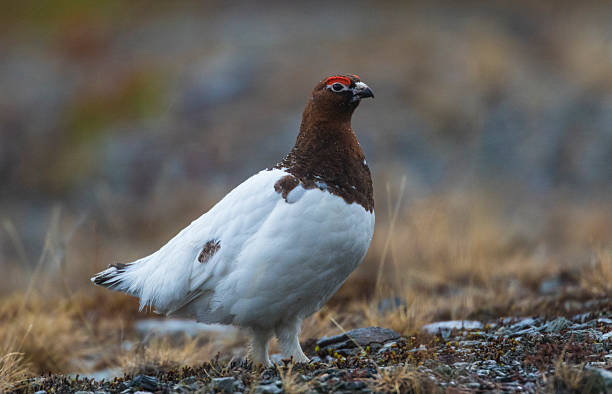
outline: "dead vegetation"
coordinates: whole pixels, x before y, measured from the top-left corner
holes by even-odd
[[[419,372],[413,365],[407,364],[402,366],[379,368],[378,373],[375,377],[368,380],[370,387],[379,392],[392,393],[398,394],[403,393],[419,394],[441,392],[443,391],[436,387],[430,379],[424,374]]]
[[[508,216],[495,198],[453,193],[416,200],[400,201],[397,193],[389,205],[398,209],[379,212],[376,235],[366,261],[325,308],[304,322],[302,340],[336,334],[341,330],[365,326],[387,327],[411,337],[427,322],[448,319],[494,320],[499,317],[538,314],[564,315],[581,312],[582,304],[573,301],[605,299],[611,295],[612,273],[610,251],[606,246],[612,244],[612,208],[602,203],[593,207],[599,214],[586,214],[583,207],[569,204],[552,208],[537,228],[526,225],[511,225],[514,213]],[[78,234],[71,242],[49,242],[37,268],[32,272],[29,290],[7,293],[0,302],[0,343],[5,344],[0,355],[0,379],[4,389],[28,376],[50,373],[85,373],[106,368],[119,368],[130,374],[169,370],[210,360],[219,354],[223,360],[244,356],[244,337],[223,341],[207,337],[183,338],[153,338],[143,342],[133,332],[133,321],[146,316],[137,312],[137,303],[128,296],[98,289],[89,284],[88,277],[110,261],[111,250],[126,250],[127,246],[110,239],[101,240],[86,224],[81,224]],[[420,361],[406,359],[403,366],[380,371],[375,387],[386,390],[401,392],[423,392],[432,389],[413,367]],[[563,349],[549,349],[544,344],[532,355],[533,363],[554,363]],[[287,391],[299,392],[304,384],[289,369],[280,374]],[[60,227],[71,227],[70,217],[58,217],[49,239],[62,240]],[[109,242],[109,249],[90,260],[92,241],[82,241],[91,236],[98,243]],[[570,222],[578,216],[583,214],[579,229]],[[62,247],[61,260],[53,250],[54,244]],[[571,383],[573,378],[559,375],[554,379]],[[552,294],[542,287],[545,281],[552,283]]]

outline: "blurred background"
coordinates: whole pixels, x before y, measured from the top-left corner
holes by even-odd
[[[317,82],[333,73],[356,73],[375,91],[376,99],[362,103],[352,122],[374,175],[377,225],[371,253],[330,305],[345,305],[346,300],[375,298],[376,294],[400,294],[399,302],[411,304],[418,297],[442,296],[437,304],[422,308],[422,322],[442,317],[493,316],[492,309],[482,310],[487,301],[515,305],[516,295],[553,293],[566,284],[581,284],[589,271],[594,281],[584,286],[610,294],[612,225],[612,4],[600,2],[413,1],[409,2],[223,2],[79,1],[74,0],[2,2],[0,17],[0,295],[7,296],[28,290],[49,297],[105,297],[105,304],[129,298],[92,287],[88,278],[109,263],[134,260],[155,250],[250,175],[279,161],[292,148],[308,94]],[[126,313],[136,314],[136,303],[130,303]]]

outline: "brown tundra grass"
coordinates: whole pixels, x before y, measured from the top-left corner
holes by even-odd
[[[414,333],[427,323],[435,320],[471,318],[485,321],[502,316],[547,313],[552,309],[540,300],[539,285],[546,278],[561,278],[563,287],[590,297],[609,296],[612,292],[612,204],[608,202],[571,203],[559,202],[513,211],[498,195],[450,193],[418,199],[408,199],[400,186],[399,191],[389,192],[388,202],[379,204],[375,236],[366,260],[325,308],[305,321],[301,337],[305,340],[340,333],[339,325],[345,329],[373,325],[389,327],[403,334]],[[57,213],[53,217],[43,252],[34,270],[23,260],[25,253],[16,253],[21,259],[7,264],[7,274],[0,281],[3,290],[0,307],[0,390],[6,390],[26,377],[46,373],[88,372],[111,367],[127,372],[206,361],[218,353],[226,359],[244,356],[245,340],[240,334],[229,341],[211,337],[172,341],[162,338],[140,345],[132,327],[135,319],[152,318],[157,315],[138,313],[136,301],[130,297],[92,286],[87,278],[111,262],[128,260],[151,252],[167,234],[151,234],[149,242],[132,241],[128,231],[103,237],[94,224]],[[381,373],[381,384],[391,391],[408,387],[416,393],[423,386],[417,372],[407,368]],[[18,252],[23,250],[15,226],[5,220],[4,233]],[[401,307],[381,312],[379,302],[389,297],[397,297]],[[289,389],[300,386],[288,370],[283,381]],[[121,346],[127,339],[137,344],[130,349]],[[169,235],[175,233],[178,227],[168,230]],[[190,211],[185,217],[195,216]]]

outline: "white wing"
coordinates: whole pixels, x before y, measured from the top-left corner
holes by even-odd
[[[128,265],[112,267],[93,278],[96,283],[140,297],[140,307],[151,306],[163,313],[194,317],[201,321],[252,326],[275,324],[275,320],[284,316],[306,316],[319,308],[338,288],[362,260],[371,241],[374,225],[374,214],[356,203],[348,204],[340,197],[316,188],[306,190],[300,185],[289,192],[285,199],[275,189],[275,183],[288,173],[281,170],[262,171],[247,180],[232,191],[208,212],[193,222],[154,254]]]
[[[139,297],[141,309],[147,306],[151,306],[161,313],[171,313],[192,300],[214,289],[215,279],[225,276],[231,269],[231,265],[241,250],[244,243],[257,232],[278,203],[284,202],[274,188],[275,182],[287,173],[276,169],[262,171],[249,178],[229,193],[210,210],[190,224],[155,253],[130,264],[113,266],[92,278],[95,283]],[[218,249],[206,262],[199,262],[198,257],[208,241],[218,241]]]

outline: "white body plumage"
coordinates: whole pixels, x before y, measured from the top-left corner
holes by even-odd
[[[275,189],[274,184],[288,173],[282,170],[274,169],[262,171],[248,179],[228,194],[209,211],[190,224],[155,253],[121,268],[111,267],[91,279],[103,277],[110,278],[106,285],[112,288],[139,297],[141,308],[151,306],[161,313],[194,318],[201,322],[231,324],[250,328],[263,337],[273,334],[297,337],[302,319],[319,309],[336,291],[363,259],[371,241],[374,228],[374,214],[357,203],[348,204],[340,197],[318,188],[306,189],[300,185],[291,190],[285,199]],[[217,242],[218,249],[203,263],[197,258],[208,241]],[[300,349],[298,354],[289,354],[298,359],[303,357]],[[261,361],[268,364],[267,353]],[[296,353],[297,349],[289,349],[289,353]]]

